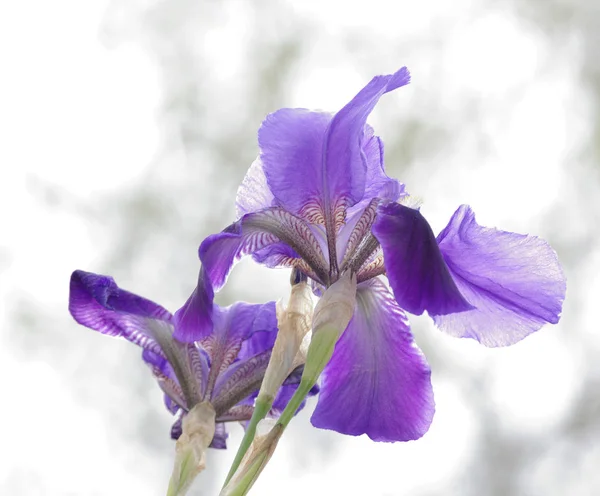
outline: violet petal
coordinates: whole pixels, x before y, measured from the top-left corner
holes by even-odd
[[[293,213],[309,219],[315,223],[323,223],[326,217],[339,218],[345,208],[358,203],[364,197],[367,165],[363,148],[366,120],[382,95],[408,83],[411,79],[408,70],[404,67],[394,74],[375,77],[345,106],[332,117],[328,114],[300,109],[281,109],[267,116],[259,131],[259,144],[265,177],[277,203]]]
[[[242,361],[237,362],[220,375],[216,383],[211,401],[215,409],[218,417],[259,389],[267,367],[271,354],[271,350],[267,350],[257,355]]]
[[[419,211],[396,203],[379,206],[372,232],[380,243],[383,250],[386,273],[397,300],[401,307],[418,316],[426,310],[432,316],[464,311],[472,308],[460,293],[443,259],[431,228]]]
[[[439,247],[459,290],[475,308],[469,311],[454,315],[438,316],[433,319],[440,329],[456,337],[469,337],[477,340],[486,346],[494,347],[514,344],[547,323],[555,323],[559,320],[566,289],[566,280],[555,252],[545,241],[537,237],[517,234],[480,226],[476,222],[474,212],[464,204],[455,212],[448,225],[438,236]]]
[[[111,277],[78,270],[73,272],[70,282],[69,311],[77,322],[89,328],[110,336],[122,337],[135,344],[162,355],[162,351],[148,327],[148,319],[162,320],[167,322],[171,322],[171,315],[167,310],[151,301],[119,288]]]
[[[213,323],[214,291],[210,280],[205,271],[204,267],[201,267],[198,278],[197,286],[183,306],[175,312],[174,319],[175,330],[174,337],[180,341],[189,343],[203,339],[211,335],[213,330]]]
[[[374,279],[359,286],[357,294],[357,307],[350,323],[337,344],[332,358],[325,369],[318,403],[310,422],[316,427],[334,430],[345,434],[356,435],[366,434],[375,441],[404,441],[417,439],[427,432],[434,414],[434,404],[429,365],[413,341],[406,316],[382,281]]]
[[[273,195],[268,186],[262,162],[258,157],[251,165],[246,174],[237,192],[236,199],[236,210],[238,219],[246,214],[256,212],[265,208],[275,206],[276,203]]]
[[[313,233],[303,220],[278,207],[244,215],[240,220],[226,228],[223,232],[207,237],[200,246],[199,255],[205,271],[209,278],[211,287],[218,291],[225,283],[228,275],[234,264],[246,255],[255,253],[275,244],[285,243],[316,270],[322,274],[326,273],[324,258],[321,248]]]

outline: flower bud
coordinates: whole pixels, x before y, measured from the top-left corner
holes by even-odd
[[[357,283],[355,274],[346,272],[332,285],[325,291],[316,306],[313,317],[312,336],[308,352],[302,380],[317,382],[319,376],[331,357],[336,343],[348,325],[352,317],[356,303],[356,293]]]
[[[283,306],[281,302],[277,303],[278,332],[271,356],[261,387],[260,396],[274,398],[285,379],[296,366],[303,364],[306,358],[306,349],[302,349],[303,340],[310,330],[313,310],[313,303],[310,288],[305,280],[292,286],[291,293],[287,307]]]
[[[176,457],[168,491],[168,496],[184,495],[197,475],[205,468],[205,453],[214,436],[215,430],[215,410],[209,402],[202,402],[194,406],[182,419],[182,433],[176,443]]]

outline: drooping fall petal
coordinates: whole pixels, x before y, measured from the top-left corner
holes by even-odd
[[[507,346],[517,342],[547,323],[558,323],[566,290],[566,280],[554,250],[543,240],[537,237],[517,234],[480,226],[476,222],[474,212],[464,204],[455,212],[448,225],[437,238],[442,255],[459,290],[474,309],[461,313],[434,317],[436,324],[444,331],[456,337],[470,337],[487,346]]]

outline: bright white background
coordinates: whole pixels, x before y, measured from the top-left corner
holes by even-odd
[[[430,433],[417,442],[384,445],[311,428],[308,419],[313,403],[294,422],[255,489],[254,494],[487,495],[590,495],[600,493],[600,367],[596,309],[600,291],[600,244],[596,230],[600,215],[599,77],[600,13],[594,2],[424,1],[319,2],[151,0],[28,1],[0,3],[0,373],[3,399],[0,414],[0,493],[19,495],[165,494],[174,446],[168,436],[171,419],[136,347],[77,326],[67,314],[68,278],[76,268],[114,275],[119,285],[176,310],[193,288],[198,267],[196,249],[202,238],[234,221],[234,192],[257,152],[256,131],[265,114],[285,105],[338,110],[374,75],[409,66],[414,83],[384,98],[370,120],[385,141],[388,172],[406,183],[409,191],[424,200],[423,211],[437,233],[461,202],[471,204],[481,224],[543,236],[557,249],[569,280],[563,320],[509,348],[492,350],[441,335],[425,317],[412,319],[415,334],[432,365],[437,411]],[[287,271],[267,271],[246,260],[235,271],[221,300],[267,301],[287,294]],[[228,452],[210,452],[207,469],[190,493],[215,495],[241,436],[241,428],[233,427]]]

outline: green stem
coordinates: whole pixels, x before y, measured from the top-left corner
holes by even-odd
[[[255,403],[253,414],[247,427],[242,441],[237,452],[232,465],[223,485],[224,488],[233,476],[254,439],[257,425],[260,420],[264,419],[270,410],[273,402],[273,398],[259,395]]]
[[[306,397],[315,383],[311,380],[307,380],[303,377],[298,388],[288,403],[277,422],[279,424],[286,428],[289,423]]]

